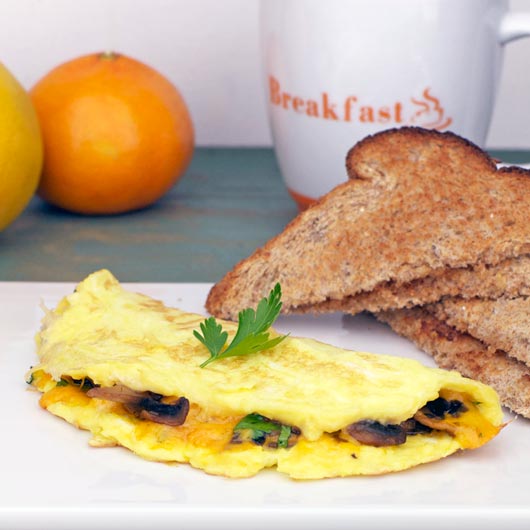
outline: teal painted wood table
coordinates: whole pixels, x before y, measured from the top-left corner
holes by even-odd
[[[138,282],[214,282],[220,279],[232,266],[281,230],[297,213],[297,207],[287,192],[271,149],[200,148],[196,150],[192,163],[180,182],[157,204],[144,210],[122,215],[90,217],[72,214],[47,205],[35,197],[23,214],[9,227],[0,234],[0,281],[78,281],[91,272],[100,268],[109,268],[121,281]],[[514,163],[530,162],[530,152],[492,152],[497,158]]]
[[[122,281],[161,282],[207,282],[219,280],[229,268],[283,228],[297,213],[297,207],[286,191],[271,149],[197,149],[188,171],[167,195],[152,207],[124,215],[91,217],[72,214],[47,205],[38,198],[34,198],[24,213],[0,235],[0,280],[77,281],[96,269],[108,268]]]

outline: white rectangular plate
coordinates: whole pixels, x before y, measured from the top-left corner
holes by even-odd
[[[211,476],[185,465],[170,465],[145,461],[122,448],[92,448],[88,446],[88,434],[45,412],[38,405],[38,394],[28,390],[24,380],[25,372],[36,361],[33,339],[42,315],[40,303],[52,308],[62,296],[72,291],[73,283],[0,283],[0,400],[1,406],[0,463],[0,529],[112,529],[117,528],[162,530],[171,528],[194,529],[340,529],[446,529],[450,527],[485,530],[503,525],[514,530],[530,528],[530,421],[520,418],[510,422],[495,440],[479,450],[459,453],[440,461],[391,475],[301,482],[291,480],[273,470],[267,470],[252,478],[237,480]],[[411,357],[433,367],[431,358],[369,316],[350,317],[334,314],[321,316],[282,316],[275,327],[280,331],[316,338],[345,348]],[[204,302],[209,288],[208,284],[134,284],[125,286],[186,310],[204,313]]]

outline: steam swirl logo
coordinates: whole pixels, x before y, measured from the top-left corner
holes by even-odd
[[[410,120],[411,124],[427,128],[439,130],[443,130],[450,126],[452,122],[452,118],[445,116],[445,110],[441,105],[439,99],[433,96],[430,92],[430,88],[426,88],[422,93],[423,99],[411,98],[411,101],[416,108],[416,110]]]

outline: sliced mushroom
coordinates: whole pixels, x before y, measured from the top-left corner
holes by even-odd
[[[145,392],[141,392],[133,390],[123,385],[114,385],[111,387],[95,387],[87,391],[87,397],[95,398],[126,404],[134,404],[145,397],[149,393]]]
[[[183,425],[189,411],[189,402],[185,397],[165,398],[160,394],[147,391],[141,392],[133,390],[123,385],[115,385],[111,387],[94,387],[87,392],[87,396],[100,399],[116,402],[123,404],[126,410],[131,413],[140,418],[163,424],[174,426]]]
[[[421,423],[413,418],[411,418],[399,424],[405,431],[407,435],[411,435],[424,434],[432,432],[432,428],[428,426]]]
[[[397,445],[405,443],[406,439],[406,432],[404,428],[396,424],[383,424],[377,421],[371,420],[362,420],[351,424],[346,427],[345,432],[354,439],[363,444],[378,447]]]
[[[125,404],[125,409],[140,418],[172,426],[178,426],[183,424],[189,411],[189,401],[184,397],[176,398],[170,402],[161,402],[149,397],[145,397],[137,404]]]
[[[420,411],[429,418],[436,418],[443,419],[447,413],[454,417],[457,417],[468,409],[464,405],[460,400],[447,400],[439,396],[438,398],[427,403]]]

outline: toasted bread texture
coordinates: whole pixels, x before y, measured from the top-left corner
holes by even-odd
[[[341,300],[392,282],[404,284],[429,276],[435,271],[480,265],[494,265],[503,260],[530,254],[530,235],[527,212],[530,205],[530,180],[526,171],[514,168],[497,169],[494,161],[477,147],[452,133],[443,133],[416,128],[400,128],[367,137],[348,152],[346,164],[350,180],[334,189],[309,209],[301,213],[278,235],[241,262],[212,288],[206,303],[207,310],[218,317],[235,320],[240,309],[255,305],[278,282],[282,284],[284,312],[333,300]]]
[[[504,351],[491,349],[487,345],[466,333],[462,333],[440,320],[423,308],[416,307],[411,309],[391,310],[375,314],[378,319],[389,324],[397,333],[411,340],[421,349],[432,355],[438,366],[447,369],[455,369],[464,375],[481,381],[493,387],[498,393],[502,403],[516,413],[530,418],[530,368],[525,364],[507,355]]]
[[[445,299],[427,308],[431,312],[439,319],[444,321],[449,325],[482,341],[493,350],[499,349],[530,366],[530,298],[525,296],[511,299],[507,298],[501,298],[490,300],[475,298],[467,300],[457,297]]]
[[[429,276],[406,283],[388,282],[378,286],[374,290],[337,300],[331,299],[321,303],[305,306],[298,306],[295,312],[321,313],[338,311],[353,314],[363,311],[377,312],[389,309],[405,308],[437,302],[445,297],[458,297],[462,300],[475,298],[494,299],[502,297],[507,299],[530,295],[530,256],[522,256],[518,258],[511,258],[494,265],[479,264],[465,268],[443,269],[432,271]]]

